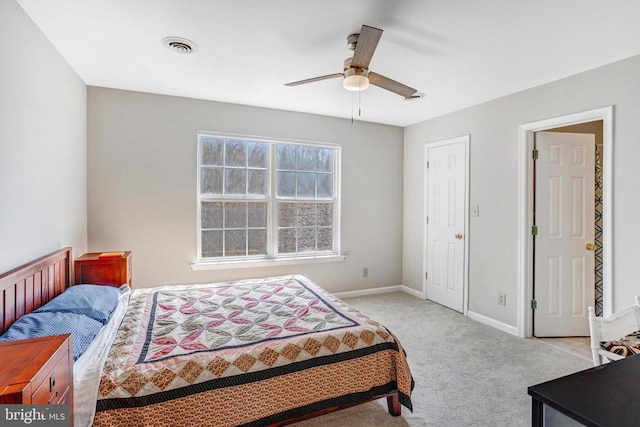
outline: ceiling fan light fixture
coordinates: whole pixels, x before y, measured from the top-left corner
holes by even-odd
[[[344,75],[343,84],[344,89],[351,91],[363,91],[369,87],[368,70],[361,69],[355,68],[349,68],[344,71]]]
[[[350,91],[359,92],[367,89],[370,84],[389,91],[401,96],[406,100],[415,100],[423,98],[424,94],[420,93],[415,89],[377,73],[369,71],[370,62],[382,34],[383,30],[366,25],[362,25],[360,33],[349,35],[347,39],[349,49],[354,51],[353,56],[344,60],[343,72],[330,74],[287,83],[284,84],[287,86],[295,86],[330,79],[343,77],[343,88]]]

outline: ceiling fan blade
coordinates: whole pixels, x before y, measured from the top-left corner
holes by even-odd
[[[367,69],[382,34],[383,30],[365,25],[363,25],[359,34],[351,65],[352,66]]]
[[[390,91],[402,96],[406,98],[409,97],[417,92],[417,90],[408,86],[376,73],[370,71],[368,76],[370,83],[374,85]]]
[[[316,77],[298,81],[287,83],[284,85],[289,86],[295,86],[314,82],[333,78],[341,77],[344,75],[341,73],[335,73],[333,74],[332,74]]]

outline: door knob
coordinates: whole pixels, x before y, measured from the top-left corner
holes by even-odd
[[[585,245],[585,249],[589,251],[595,251],[597,248],[595,244],[591,243],[588,243]]]
[[[463,234],[462,233],[458,233],[453,236],[457,239],[461,239],[463,238]]]

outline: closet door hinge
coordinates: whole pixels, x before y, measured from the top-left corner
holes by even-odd
[[[429,279],[428,278],[428,272],[425,272],[425,280]]]
[[[537,300],[533,299],[531,301],[531,309],[536,310],[537,308]]]
[[[532,159],[537,160],[538,158],[539,153],[537,149],[534,149],[532,152]]]
[[[538,227],[535,225],[533,225],[531,229],[531,234],[535,236],[538,235]]]

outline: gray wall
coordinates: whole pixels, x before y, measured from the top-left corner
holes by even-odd
[[[425,144],[470,133],[470,205],[480,205],[480,217],[470,217],[469,243],[470,247],[469,310],[512,326],[517,326],[517,301],[518,165],[519,125],[526,123],[612,105],[614,110],[613,173],[613,312],[633,304],[633,296],[640,293],[640,282],[637,277],[638,242],[640,238],[640,223],[637,219],[640,206],[640,193],[637,188],[640,177],[640,81],[640,55],[616,63],[405,128],[404,163],[404,195],[403,284],[417,290],[422,289],[423,229],[423,152]],[[507,307],[498,306],[498,292],[507,291]]]
[[[8,270],[64,246],[72,246],[75,255],[84,252],[87,246],[86,185],[86,86],[15,1],[1,0],[0,5],[0,50],[2,57],[0,68],[0,271]]]
[[[402,246],[402,192],[403,128],[312,115],[191,99],[93,87],[88,88],[88,241],[90,251],[133,250],[133,281],[136,287],[229,280],[237,278],[294,273],[305,274],[330,291],[336,292],[372,288],[401,284]],[[190,265],[196,258],[196,151],[198,130],[335,143],[342,146],[342,251],[348,255],[347,261],[334,263],[192,272]],[[369,267],[369,278],[361,278],[363,267]]]

